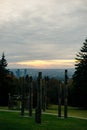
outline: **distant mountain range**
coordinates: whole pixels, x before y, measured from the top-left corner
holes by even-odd
[[[38,74],[38,72],[42,72],[42,76],[45,77],[45,76],[49,76],[49,78],[56,78],[62,80],[64,80],[64,75],[65,69],[9,69],[12,73],[13,71],[13,73],[16,77],[20,77],[28,75],[34,77],[32,78],[37,78]],[[68,77],[71,78],[72,78],[72,76],[74,73],[75,69],[73,67],[72,69],[71,68],[67,69],[68,71]]]

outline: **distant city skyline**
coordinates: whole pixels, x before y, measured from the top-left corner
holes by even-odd
[[[42,69],[51,68],[74,68],[76,55],[79,51],[83,44],[83,43],[87,37],[87,0],[43,0],[45,1],[37,0],[4,0],[0,2],[0,56],[1,58],[3,52],[4,52],[8,63],[8,68],[44,68]]]
[[[39,72],[42,72],[42,77],[48,76],[50,78],[56,78],[62,80],[64,80],[65,73],[65,69],[10,69],[11,72],[13,72],[13,74],[19,78],[20,77],[25,76],[26,78],[26,75],[32,76],[33,78],[37,78]],[[75,69],[69,69],[71,68],[67,69],[68,74],[67,72],[68,76],[69,79],[73,77],[72,76],[74,73]]]

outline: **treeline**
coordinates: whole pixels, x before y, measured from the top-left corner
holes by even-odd
[[[28,75],[27,75],[24,77],[18,77],[14,76],[12,72],[10,72],[7,68],[7,61],[6,61],[4,53],[3,52],[2,57],[0,61],[0,106],[7,106],[9,102],[9,94],[12,97],[21,98],[22,92],[22,87],[24,84],[24,94],[26,99],[25,103],[27,100],[28,95],[29,97],[29,82],[30,84],[29,80],[30,76]],[[44,77],[43,76],[42,83],[42,97],[44,93],[44,88],[46,88],[46,104],[58,104],[58,90],[60,83],[61,82],[62,92],[62,104],[64,101],[63,102],[64,98],[63,90],[64,86],[64,83],[62,83],[60,80],[53,78],[50,79],[48,76]],[[33,94],[33,107],[37,106],[36,105],[37,99],[36,101],[37,93],[37,83],[38,79],[33,79],[33,78],[32,76],[32,80]],[[19,71],[18,69],[18,73],[20,73]]]
[[[78,107],[87,109],[87,101],[86,103],[87,95],[87,39],[83,44],[83,45],[80,50],[76,56],[75,72],[72,78],[73,79],[68,79],[67,85],[68,89],[67,94],[68,92],[68,105]],[[14,76],[12,72],[11,72],[6,68],[7,66],[7,61],[6,61],[4,53],[3,53],[1,58],[0,61],[0,106],[4,106],[8,105],[9,98],[9,94],[12,98],[15,95],[21,98],[22,92],[22,87],[24,84],[24,89],[25,97],[28,97],[29,95],[29,83],[28,78],[29,80],[29,75],[28,75],[24,77],[20,77],[18,78]],[[42,90],[43,90],[45,86],[46,88],[46,102],[48,105],[51,104],[58,104],[58,99],[59,89],[58,89],[61,83],[62,99],[62,104],[64,104],[64,91],[65,83],[55,78],[43,77],[42,82]],[[37,80],[39,79],[33,79],[33,77],[32,77],[33,95],[33,106],[35,107],[37,100],[36,102],[37,92]],[[43,95],[43,91],[42,91],[42,95]]]
[[[29,89],[30,82],[29,81],[30,77],[29,75],[25,75],[25,77],[17,77],[11,72],[7,69],[7,61],[6,61],[4,53],[3,52],[2,57],[0,61],[0,106],[8,106],[9,102],[9,94],[11,98],[12,97],[18,99],[16,100],[21,100],[22,92],[22,88],[24,84],[24,90],[25,100],[26,98],[25,102],[25,106],[28,107],[28,103]],[[61,95],[62,99],[62,104],[64,104],[64,82],[61,81],[55,78],[50,78],[47,76],[42,78],[42,97],[44,93],[44,86],[46,89],[46,102],[47,106],[50,104],[58,104],[58,92],[60,84],[61,82],[62,97]],[[72,80],[68,80],[68,105],[73,105],[74,103],[73,99],[74,95],[72,95],[73,88],[72,85]],[[37,83],[38,79],[33,79],[33,76],[32,79],[33,95],[33,107],[36,107],[37,99]],[[17,73],[21,73],[19,71],[19,69]]]

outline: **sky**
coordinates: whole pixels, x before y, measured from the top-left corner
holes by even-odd
[[[73,68],[75,64],[75,59],[76,55],[79,51],[83,44],[83,43],[87,37],[87,0],[35,0],[0,0],[0,58],[1,58],[3,51],[8,64],[8,68],[61,68]]]

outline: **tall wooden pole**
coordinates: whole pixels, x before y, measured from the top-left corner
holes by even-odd
[[[58,117],[61,117],[61,102],[62,98],[61,100],[62,96],[62,86],[60,82],[59,81],[58,93]]]
[[[32,81],[32,77],[30,77],[29,80],[29,116],[32,116],[32,112],[33,102],[33,88]]]
[[[67,83],[68,78],[67,74],[67,70],[65,70],[65,80],[64,93],[64,118],[67,118],[67,111],[68,99],[67,100],[68,96],[68,92]]]
[[[22,94],[21,101],[22,99],[21,104],[21,115],[23,116],[24,115],[24,111],[25,101],[25,82],[26,72],[26,68],[24,71],[23,83],[22,88]]]
[[[47,90],[47,77],[45,77],[44,82],[43,95],[43,110],[45,113],[46,107],[46,102]]]
[[[41,122],[41,109],[42,105],[41,107],[42,103],[42,72],[39,72],[38,75],[38,80],[37,93],[37,105],[35,115],[35,119],[36,123],[40,124]]]
[[[22,89],[21,102],[21,114],[23,117],[24,113],[24,101],[25,103],[24,98],[24,91],[25,81],[24,80],[25,80],[23,76],[23,81]]]
[[[8,97],[8,109],[11,109],[12,104],[11,101],[11,96],[9,92]]]

